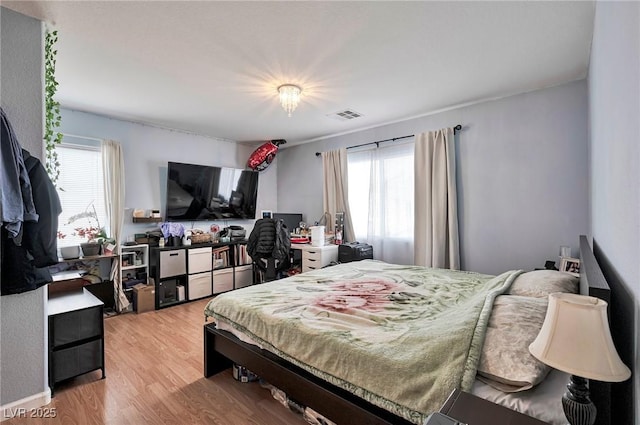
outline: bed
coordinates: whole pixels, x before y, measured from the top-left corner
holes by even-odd
[[[523,271],[510,271],[497,276],[393,265],[372,261],[341,265],[267,284],[255,286],[221,296],[209,303],[205,311],[218,324],[209,323],[204,326],[205,377],[229,368],[234,363],[244,366],[282,390],[293,399],[321,413],[335,423],[420,424],[429,412],[437,410],[455,387],[472,392],[479,385],[475,375],[487,366],[485,344],[497,331],[492,328],[494,300],[503,300],[501,309],[522,310],[519,303],[515,308],[511,300],[520,302],[523,297],[514,288],[523,280]],[[483,383],[494,380],[496,372],[482,373]],[[603,298],[608,294],[601,280],[595,286]],[[509,377],[506,382],[497,379],[499,385],[523,385]],[[583,268],[584,283],[589,284],[587,262]],[[563,377],[555,374],[555,379],[563,387]],[[437,367],[424,363],[426,358],[434,361]],[[372,328],[383,328],[383,333],[373,333]],[[333,339],[326,339],[325,332],[333,334]],[[601,398],[598,387],[591,389]],[[540,382],[526,382],[532,387]]]

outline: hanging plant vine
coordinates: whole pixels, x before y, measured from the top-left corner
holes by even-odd
[[[61,125],[60,104],[54,98],[57,91],[58,83],[55,77],[56,58],[57,52],[54,47],[58,39],[57,30],[52,32],[46,31],[45,44],[44,66],[45,76],[45,130],[44,134],[45,150],[45,167],[55,187],[57,184],[60,173],[58,157],[56,150],[56,146],[61,143],[63,137],[62,133],[54,130]]]

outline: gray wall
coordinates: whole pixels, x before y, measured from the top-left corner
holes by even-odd
[[[635,311],[635,340],[630,344],[631,357],[635,358],[634,375],[635,424],[640,424],[640,356],[638,348],[640,284],[640,132],[639,124],[640,110],[640,4],[636,2],[597,2],[594,33],[589,74],[591,198],[591,231],[593,238],[612,267],[612,276],[630,291]]]
[[[36,157],[42,158],[42,136],[43,132],[42,119],[42,29],[41,22],[4,8],[0,8],[1,30],[0,79],[0,101],[11,122],[21,145]],[[41,288],[35,291],[16,295],[0,297],[0,406],[48,391],[46,376],[46,329],[45,310],[46,288]]]
[[[62,108],[62,120],[61,131],[68,134],[105,139],[113,139],[122,145],[125,161],[125,204],[128,209],[160,209],[162,217],[165,209],[167,162],[169,161],[238,168],[244,168],[247,160],[254,148],[236,143],[179,131],[160,128]],[[275,210],[277,199],[277,161],[259,175],[259,183],[257,207],[258,215],[261,210]],[[157,226],[132,223],[131,211],[127,211],[125,222],[125,235],[143,232]],[[232,224],[244,225],[249,231],[253,226],[253,221],[244,220],[234,221],[219,221],[220,227]],[[194,222],[193,227],[208,230],[210,223]],[[78,142],[82,139],[64,136],[70,142]],[[187,228],[191,228],[192,222],[184,223]]]
[[[496,274],[510,269],[543,267],[545,259],[558,260],[559,246],[566,245],[573,247],[573,254],[577,255],[578,236],[588,231],[587,106],[587,83],[583,80],[559,86],[456,109],[399,123],[285,149],[279,155],[278,180],[278,210],[282,212],[303,212],[309,222],[316,220],[322,215],[322,176],[321,159],[313,155],[317,152],[462,124],[464,130],[456,137],[457,149],[460,235],[462,267],[467,270]]]

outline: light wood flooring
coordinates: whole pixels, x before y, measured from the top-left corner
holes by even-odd
[[[203,378],[203,311],[207,299],[141,314],[125,314],[105,319],[105,339],[106,379],[100,379],[101,373],[97,371],[58,385],[53,400],[45,409],[55,408],[56,417],[43,419],[15,418],[2,422],[3,425],[34,424],[50,425],[131,424],[209,424],[232,425],[236,424],[299,425],[306,423],[301,416],[288,410],[271,397],[271,393],[256,383],[241,383],[234,380],[230,370],[207,379]]]

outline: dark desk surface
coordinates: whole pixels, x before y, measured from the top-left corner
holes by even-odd
[[[441,409],[440,412],[462,422],[472,425],[549,425],[539,420],[485,400],[465,392],[456,389],[449,397]]]

